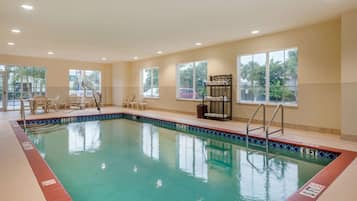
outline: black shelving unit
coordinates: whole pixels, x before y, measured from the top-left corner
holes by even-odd
[[[207,102],[208,108],[207,113],[204,114],[204,118],[219,120],[232,120],[232,75],[230,74],[228,75],[215,75],[209,77],[209,81],[205,82],[206,94],[202,99],[202,103],[204,106]]]

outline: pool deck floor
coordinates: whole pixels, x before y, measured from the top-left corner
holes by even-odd
[[[0,200],[9,201],[45,201],[45,199],[22,149],[16,138],[14,133],[9,123],[10,120],[15,120],[19,118],[19,111],[11,112],[0,112]],[[245,133],[245,128],[246,124],[244,122],[230,121],[225,122],[202,119],[197,119],[194,115],[152,110],[147,110],[143,111],[128,109],[117,107],[104,107],[101,113],[124,112],[129,112],[135,114],[142,114],[147,116],[172,120],[183,123],[214,127],[233,130]],[[275,137],[291,140],[305,144],[320,145],[353,151],[357,151],[357,142],[353,141],[342,140],[339,135],[286,128],[284,135],[276,134]],[[357,185],[357,160],[355,159],[345,170],[328,188],[319,198],[318,201],[357,201],[357,192],[355,189]],[[27,119],[46,118],[64,116],[72,116],[86,114],[99,114],[93,107],[85,110],[61,110],[57,112],[52,112],[44,114],[31,115],[27,114]]]

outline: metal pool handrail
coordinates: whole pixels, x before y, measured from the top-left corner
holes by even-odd
[[[248,145],[249,132],[252,131],[260,129],[263,129],[264,132],[266,128],[266,108],[265,104],[260,104],[256,109],[255,111],[251,116],[246,126],[246,144]],[[250,127],[251,124],[253,120],[256,116],[260,110],[262,107],[263,117],[263,125],[259,127],[251,128]]]
[[[263,160],[263,169],[260,169],[250,160],[249,155],[253,154],[253,152],[249,152],[247,149],[246,158],[247,162],[251,165],[251,167],[255,169],[259,174],[261,174],[265,172],[268,166],[268,162],[269,162],[268,158],[268,154],[266,153],[264,153]]]
[[[274,134],[280,132],[281,132],[283,136],[284,132],[284,106],[281,104],[279,104],[275,109],[273,113],[272,117],[267,126],[265,132],[266,130],[266,151],[268,151],[268,149],[269,135]],[[276,116],[279,111],[281,111],[281,121],[280,128],[272,131],[269,131],[269,129],[271,126]]]
[[[26,118],[25,113],[24,100],[22,99],[20,99],[20,113],[21,119],[23,120],[23,124],[25,131],[26,129]]]
[[[97,93],[95,89],[93,89],[95,88],[91,86],[90,87],[88,82],[82,81],[81,86],[86,89],[91,90],[92,90],[92,95],[98,112],[102,112],[101,111],[102,94],[98,92]],[[98,95],[98,100],[97,98]]]

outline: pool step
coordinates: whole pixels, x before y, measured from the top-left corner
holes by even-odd
[[[26,132],[28,132],[32,134],[43,134],[56,131],[65,129],[66,127],[62,125],[58,124],[31,124],[33,125],[28,125],[26,128]]]

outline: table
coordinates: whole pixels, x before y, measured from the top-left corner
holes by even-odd
[[[35,114],[37,108],[36,105],[36,101],[39,101],[40,104],[37,106],[43,107],[45,113],[48,113],[49,111],[49,106],[54,99],[53,98],[49,98],[37,100],[33,98],[29,98],[31,99],[25,99],[23,100],[29,102],[30,110],[31,110],[31,114]],[[42,103],[45,102],[44,104]]]

